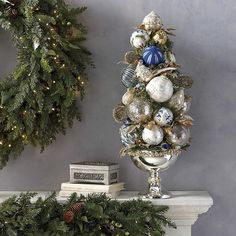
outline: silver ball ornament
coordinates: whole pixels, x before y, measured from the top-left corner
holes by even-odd
[[[173,120],[173,114],[171,110],[165,107],[163,107],[155,114],[154,119],[154,121],[160,126],[167,126],[171,124]]]
[[[178,146],[185,146],[188,142],[189,144],[190,138],[190,132],[189,128],[186,127],[181,125],[175,125],[167,134],[167,140],[173,144],[173,145]]]
[[[150,145],[157,145],[162,142],[164,134],[163,135],[163,131],[159,126],[155,125],[147,125],[144,129],[142,133],[142,138],[144,142]]]
[[[145,46],[147,42],[150,38],[149,34],[144,30],[139,29],[139,30],[134,31],[131,36],[130,39],[130,44],[133,46],[131,47],[137,48],[141,48]]]
[[[135,98],[127,107],[127,114],[128,116],[133,122],[138,123],[148,120],[151,116],[153,111],[151,106],[150,103],[140,98]]]
[[[173,85],[171,81],[165,76],[162,75],[160,76],[155,77],[147,84],[146,89],[147,92],[152,99],[157,102],[165,102],[170,99],[173,94]]]

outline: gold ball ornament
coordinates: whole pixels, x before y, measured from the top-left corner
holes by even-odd
[[[135,89],[131,88],[132,89],[128,89],[126,93],[122,96],[122,102],[124,105],[128,105],[129,104],[133,101],[135,92]]]
[[[127,120],[127,115],[126,108],[123,104],[119,104],[116,108],[113,109],[113,117],[116,122],[119,123],[123,122],[126,118]]]
[[[127,107],[127,114],[128,116],[133,122],[138,123],[147,121],[151,116],[153,111],[150,103],[140,98],[135,98]]]
[[[153,37],[153,40],[157,43],[161,45],[164,45],[167,41],[168,37],[165,31],[164,30],[160,30],[158,31],[157,31]]]

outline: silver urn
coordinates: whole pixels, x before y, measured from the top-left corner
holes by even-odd
[[[157,151],[141,150],[136,151],[135,154],[131,158],[134,164],[140,169],[149,172],[149,180],[148,178],[149,187],[148,192],[144,194],[142,194],[144,198],[148,198],[152,199],[159,198],[170,198],[171,196],[172,195],[161,186],[161,181],[159,173],[166,170],[172,165],[174,164],[181,151],[178,149],[171,149],[171,150],[160,152]]]

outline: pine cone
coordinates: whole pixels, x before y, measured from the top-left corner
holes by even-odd
[[[74,212],[70,210],[69,209],[66,213],[65,211],[63,218],[66,223],[69,223],[73,221],[74,217]]]
[[[83,206],[83,204],[81,203],[76,203],[70,207],[69,210],[73,212],[74,213],[76,213],[80,211]]]

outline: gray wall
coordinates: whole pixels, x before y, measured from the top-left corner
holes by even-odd
[[[171,190],[208,190],[214,198],[215,206],[206,214],[202,216],[193,228],[193,236],[233,236],[236,222],[235,212],[236,176],[236,156],[235,152],[236,144],[236,91],[236,71],[235,67],[236,51],[235,45],[236,39],[236,5],[235,0],[197,0],[193,1],[185,0],[174,0],[170,1],[162,0],[118,0],[85,0],[81,2],[90,7],[81,20],[89,27],[89,32],[87,45],[93,53],[96,69],[89,71],[90,81],[86,98],[82,105],[83,119],[82,123],[75,123],[65,136],[59,135],[56,143],[50,146],[42,155],[38,149],[28,147],[19,159],[9,162],[8,166],[0,172],[0,190],[48,190],[59,189],[61,182],[68,180],[69,175],[68,166],[70,162],[85,160],[99,160],[119,162],[121,167],[121,179],[126,182],[127,190],[141,190],[146,188],[146,174],[135,168],[129,159],[119,159],[118,154],[120,147],[120,143],[118,131],[119,126],[114,123],[112,117],[112,109],[120,100],[125,90],[121,84],[119,76],[122,66],[117,64],[129,47],[129,37],[134,27],[142,20],[143,16],[153,10],[159,13],[163,19],[166,26],[172,26],[176,27],[175,52],[179,63],[183,65],[182,70],[193,77],[195,82],[194,86],[189,92],[193,96],[192,115],[195,119],[195,124],[192,130],[193,142],[189,151],[183,154],[174,167],[163,174],[165,185]],[[1,78],[11,71],[15,64],[15,50],[9,41],[9,36],[1,30],[1,38],[0,49],[1,55],[0,62],[1,68],[0,72]],[[72,0],[74,6],[82,1]]]

